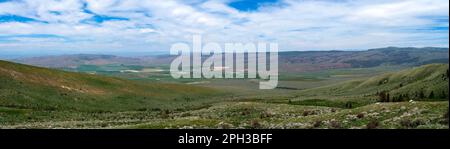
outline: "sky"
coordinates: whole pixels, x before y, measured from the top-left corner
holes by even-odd
[[[180,42],[190,43],[194,34],[202,35],[204,43],[209,42],[216,42],[220,44],[239,42],[271,42],[278,43],[281,51],[330,50],[349,50],[366,49],[391,46],[408,47],[449,47],[449,0],[443,0],[267,0],[137,0],[0,0],[0,50],[35,53],[54,51],[75,51],[79,53],[93,51],[101,53],[116,52],[136,52],[169,51],[171,45]]]

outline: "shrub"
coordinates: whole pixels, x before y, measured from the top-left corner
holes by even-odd
[[[218,124],[220,129],[229,129],[233,127],[233,125],[228,123],[222,122],[221,122]]]
[[[426,123],[423,120],[419,119],[418,119],[414,121],[413,121],[409,119],[404,119],[400,121],[400,125],[406,128],[415,128],[420,125],[424,125]]]
[[[360,118],[364,118],[364,114],[363,113],[359,113],[358,115],[357,113],[357,118],[362,119]]]
[[[269,112],[265,111],[261,113],[260,117],[261,119],[264,118],[268,118],[273,116],[273,114]]]
[[[369,122],[366,126],[367,129],[377,129],[375,128],[379,127],[380,124],[379,123],[377,120],[373,120]]]
[[[258,120],[254,119],[256,120],[252,120],[250,123],[251,128],[256,129],[261,128],[261,125]]]
[[[413,126],[414,128],[420,125],[425,125],[426,123],[421,119],[417,119],[413,121]]]
[[[400,122],[400,124],[402,127],[409,128],[413,125],[412,124],[411,120],[407,119],[402,119]]]
[[[169,118],[170,111],[166,109],[167,110],[162,110],[160,113],[160,117],[163,118]]]
[[[316,128],[320,127],[322,125],[322,121],[318,120],[314,122],[313,127]]]
[[[340,122],[333,120],[335,121],[331,121],[330,124],[331,128],[337,129],[341,129],[342,128],[341,123],[338,123]]]
[[[335,113],[333,112],[336,112],[336,109],[333,108],[332,107],[331,112]]]
[[[301,115],[306,116],[307,116],[311,114],[313,112],[306,110],[302,112],[304,113]]]
[[[241,116],[242,114],[243,116],[251,114],[250,109],[246,108],[242,110],[244,111],[241,112]]]

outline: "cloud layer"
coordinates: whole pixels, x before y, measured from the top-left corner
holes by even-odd
[[[220,43],[233,42],[278,42],[282,50],[320,50],[343,49],[363,49],[388,46],[441,46],[448,47],[449,7],[449,0],[362,0],[356,1],[348,0],[322,0],[318,1],[298,0],[265,0],[261,1],[229,0],[193,0],[188,2],[179,0],[153,0],[149,1],[133,0],[36,0],[2,0],[0,4],[0,50],[51,50],[94,51],[106,52],[111,51],[161,51],[168,50],[171,44],[178,42],[190,42],[193,34],[202,34],[205,42],[211,41]]]

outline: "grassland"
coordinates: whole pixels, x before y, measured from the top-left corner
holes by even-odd
[[[0,61],[0,105],[4,107],[11,107],[27,109],[46,110],[65,110],[88,111],[121,111],[158,108],[171,109],[184,108],[203,104],[212,101],[215,97],[224,95],[226,93],[216,90],[203,87],[192,86],[181,84],[159,83],[157,84],[143,83],[112,77],[106,77],[95,75],[62,71],[23,65]]]
[[[439,102],[412,102],[382,103],[369,105],[351,109],[287,104],[277,103],[251,102],[221,102],[194,110],[180,111],[161,111],[157,110],[143,111],[107,112],[84,112],[62,111],[37,111],[29,109],[22,109],[0,108],[2,127],[5,128],[162,128],[191,129],[195,128],[244,129],[256,129],[260,128],[281,129],[295,129],[299,128],[308,129],[339,129],[350,128],[355,129],[378,128],[421,128],[448,129],[448,117],[445,117],[445,113],[448,112],[448,102],[443,101]]]
[[[279,88],[272,90],[257,90],[257,80],[175,80],[170,78],[166,66],[145,66],[109,64],[105,65],[84,65],[76,70],[63,71],[0,61],[0,128],[224,128],[280,128],[284,129],[293,128],[330,129],[347,128],[355,129],[368,128],[419,128],[448,129],[448,64],[432,64],[414,68],[399,66],[383,66],[371,68],[348,68],[299,73],[282,73]],[[390,95],[389,100],[380,101],[381,93]]]

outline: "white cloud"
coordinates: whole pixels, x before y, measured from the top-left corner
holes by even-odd
[[[24,1],[11,1],[0,3],[0,15],[16,15],[46,22],[0,22],[0,35],[46,34],[62,36],[71,40],[51,40],[37,39],[17,40],[17,42],[2,42],[0,37],[0,50],[13,48],[30,50],[37,46],[54,49],[87,50],[168,50],[171,44],[177,42],[190,42],[192,34],[203,34],[206,41],[223,42],[255,42],[259,41],[278,42],[282,50],[318,50],[341,49],[362,49],[387,46],[448,46],[448,12],[449,0],[420,0],[408,1],[404,0],[390,1],[383,0],[377,1],[362,0],[358,1],[322,1],[284,0],[281,6],[265,5],[257,11],[247,12],[240,11],[227,5],[227,0],[193,1],[188,3],[180,0],[157,0],[151,1],[129,0],[67,0],[63,1],[49,0],[38,1],[30,0]],[[104,17],[110,17],[101,22],[85,21],[96,15]],[[128,18],[128,20],[112,19],[110,18]]]

